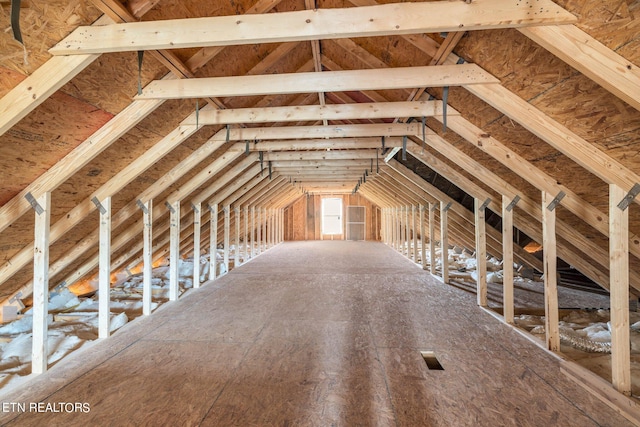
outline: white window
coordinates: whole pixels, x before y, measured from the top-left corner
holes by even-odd
[[[322,198],[322,234],[342,234],[342,198]]]

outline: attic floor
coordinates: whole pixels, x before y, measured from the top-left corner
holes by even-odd
[[[475,305],[475,296],[451,286],[444,285],[384,244],[371,242],[317,241],[283,243],[221,278],[183,296],[178,302],[164,305],[150,317],[136,319],[108,339],[72,355],[42,375],[1,398],[3,402],[26,403],[27,412],[0,412],[0,423],[10,425],[199,425],[208,426],[247,425],[506,426],[624,426],[630,423],[562,375],[556,360]],[[30,402],[87,402],[91,408],[89,413],[29,413]],[[445,370],[428,370],[419,350],[433,350]]]

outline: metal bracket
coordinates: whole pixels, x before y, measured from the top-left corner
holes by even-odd
[[[195,204],[191,203],[192,210],[198,213],[200,213],[200,210]]]
[[[438,208],[438,204],[434,204],[432,205],[430,210],[433,212],[435,212]]]
[[[445,86],[443,90],[443,132],[447,132],[447,106],[449,91],[449,87]]]
[[[441,210],[444,212],[448,211],[451,207],[452,206],[452,202],[450,202]]]
[[[171,214],[175,214],[176,212],[172,204],[167,201],[166,200],[165,205],[171,213]]]
[[[547,208],[549,211],[553,211],[564,197],[565,197],[566,194],[562,191],[560,191],[556,197],[551,201],[547,207]]]
[[[196,109],[195,113],[196,119],[196,131],[199,127],[199,111],[200,113],[199,105],[199,101],[197,98],[196,103]]]
[[[489,205],[491,202],[491,198],[487,198],[480,206],[479,209],[482,210],[486,209]]]
[[[30,204],[39,216],[40,215],[45,212],[43,207],[41,206],[30,192],[28,192],[25,196],[25,198]]]
[[[382,136],[381,139],[381,147],[384,152],[385,149],[385,136]]]
[[[405,135],[404,137],[403,135],[402,146],[402,160],[405,161],[407,160],[407,155],[406,157],[407,149],[407,138],[409,138]]]
[[[205,205],[208,211],[212,213],[214,213],[214,210],[212,206],[207,203],[206,205]]]
[[[522,198],[518,195],[516,195],[512,201],[507,205],[505,209],[510,212],[511,211],[514,209],[517,204],[521,199]]]
[[[272,177],[272,163],[270,159],[268,162],[268,168],[269,178],[271,181]]]
[[[260,151],[259,154],[259,160],[261,172],[261,177],[263,174],[263,169],[264,171],[263,163],[264,155],[262,151]]]
[[[245,143],[245,156],[249,156],[250,152],[250,144],[249,140],[246,140]]]
[[[624,211],[628,208],[628,207],[638,194],[640,194],[640,184],[636,183],[629,191],[627,194],[617,206],[619,208]]]
[[[230,140],[230,126],[228,123],[226,126],[226,141],[224,142],[228,143]]]
[[[148,214],[148,210],[146,206],[142,201],[143,200],[138,199],[136,202],[136,203],[141,210],[142,210],[144,214]]]
[[[107,212],[105,208],[101,203],[98,198],[94,196],[91,200],[102,215],[106,214]]]
[[[10,304],[11,303],[18,301],[22,296],[22,292],[20,291],[18,291],[15,295],[8,300]],[[65,284],[66,284],[66,281],[61,282]]]

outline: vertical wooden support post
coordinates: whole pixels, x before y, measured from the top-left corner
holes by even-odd
[[[107,338],[110,334],[110,302],[111,250],[111,197],[107,197],[103,201],[99,202],[100,217],[99,238],[99,325],[99,338]]]
[[[412,204],[411,210],[412,208],[413,235],[412,233],[413,239],[413,253],[412,251],[413,258],[413,262],[417,264],[417,257],[418,259],[417,253],[418,249],[417,244],[417,234],[418,236],[417,227],[417,223],[416,206]]]
[[[393,208],[388,208],[387,212],[388,218],[388,229],[389,239],[388,244],[393,248],[395,244],[394,235],[395,237],[394,220],[394,215]]]
[[[192,206],[193,207],[194,219],[193,223],[194,229],[193,238],[194,242],[193,257],[193,288],[200,288],[200,268],[201,246],[201,203],[197,203]]]
[[[276,210],[276,219],[277,217],[276,228],[277,231],[276,236],[276,242],[277,244],[281,243],[282,239],[281,237],[282,227],[282,211],[283,210],[280,209]]]
[[[49,283],[49,259],[51,196],[51,192],[46,192],[34,200],[37,205],[35,218],[34,239],[34,253],[33,302],[32,361],[32,373],[39,374],[47,371],[48,351],[48,305]]]
[[[268,249],[267,244],[267,233],[266,235],[267,229],[267,210],[266,208],[262,208],[263,213],[262,228],[261,236],[262,238],[262,244],[264,245],[263,250],[265,251]]]
[[[239,206],[234,208],[235,224],[235,240],[234,263],[234,269],[240,265],[240,234],[241,226],[240,210]]]
[[[223,207],[224,217],[224,259],[225,273],[229,273],[229,266],[230,244],[230,211],[231,209],[229,205]]]
[[[218,205],[217,203],[210,206],[210,259],[209,280],[214,280],[217,276],[217,257],[218,223]]]
[[[409,210],[409,206],[405,206],[404,209],[404,245],[405,249],[403,251],[404,255],[405,253],[407,257],[410,257],[410,233]]]
[[[267,248],[271,248],[273,245],[273,210],[271,209],[267,209]]]
[[[180,227],[180,201],[176,201],[168,205],[170,212],[170,261],[169,276],[170,280],[169,287],[169,301],[177,301],[179,294],[179,286],[178,279],[179,275]]]
[[[510,324],[514,323],[514,280],[513,265],[514,261],[513,252],[513,207],[509,208],[511,202],[509,197],[502,195],[502,236],[503,258],[503,305],[504,321]]]
[[[251,234],[250,238],[251,248],[251,256],[253,259],[256,255],[255,241],[256,239],[256,225],[255,206],[251,206]]]
[[[553,199],[553,195],[543,191],[542,194],[542,217],[543,239],[544,284],[545,310],[545,322],[546,340],[547,348],[552,351],[560,351],[559,324],[557,282],[557,264],[556,241],[556,216],[555,207],[550,208],[550,204]]]
[[[441,240],[440,244],[441,248],[441,271],[442,279],[444,283],[449,283],[448,258],[448,219],[447,221],[448,213],[448,207],[443,200],[440,203],[440,210]]]
[[[487,307],[487,284],[486,277],[487,273],[486,260],[486,240],[485,217],[485,210],[481,200],[474,198],[475,224],[475,232],[476,260],[477,264],[476,268],[477,278],[477,304],[483,307]]]
[[[429,211],[428,215],[429,221],[429,234],[430,256],[430,266],[429,268],[432,275],[436,274],[435,264],[436,260],[436,250],[435,243],[436,245],[435,232],[435,211],[438,207],[437,203],[429,203]]]
[[[262,224],[262,209],[258,206],[257,212],[258,214],[256,228],[256,236],[257,250],[257,254],[261,254],[262,252],[262,246],[261,242],[262,234],[261,236]]]
[[[143,315],[147,315],[151,314],[152,308],[152,280],[153,258],[153,247],[152,220],[153,204],[152,200],[149,200],[142,205],[146,209],[143,209]]]
[[[421,264],[424,271],[426,268],[426,253],[425,224],[425,220],[424,213],[428,206],[422,205],[418,205],[419,212],[420,234],[421,260]]]
[[[244,239],[243,237],[244,243],[244,258],[245,262],[250,258],[249,243],[249,223],[248,206],[245,206],[244,209]]]
[[[628,206],[622,207],[617,206],[626,196],[625,192],[615,184],[609,184],[609,228],[610,242],[609,246],[610,266],[610,283],[611,333],[612,337],[611,346],[612,384],[618,391],[627,396],[631,395],[629,313],[629,243]]]
[[[397,250],[402,253],[402,248],[401,244],[402,240],[402,222],[401,207],[396,207],[396,224],[397,222],[396,229],[397,236],[396,243],[396,250]]]

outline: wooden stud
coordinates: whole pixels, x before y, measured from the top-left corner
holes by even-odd
[[[435,263],[436,257],[436,252],[435,225],[435,211],[437,208],[437,203],[429,203],[429,210],[428,214],[429,222],[429,233],[430,255],[430,273],[434,276],[436,273],[436,267]]]
[[[556,211],[547,209],[549,205],[555,196],[546,192],[542,192],[542,212],[544,279],[545,315],[546,347],[551,351],[560,352],[559,321],[557,284],[557,266],[555,222],[556,222]]]
[[[234,269],[240,265],[240,233],[241,227],[240,210],[239,206],[234,208],[235,224],[235,240],[234,263]]]
[[[169,277],[170,281],[169,286],[169,301],[177,301],[179,294],[179,286],[178,279],[179,275],[180,245],[180,201],[175,201],[167,206],[171,208],[170,213],[170,256]]]
[[[231,209],[229,205],[225,205],[223,209],[224,215],[224,256],[225,274],[229,272],[229,266],[230,244],[230,211]]]
[[[244,210],[244,258],[246,263],[246,260],[250,259],[251,255],[249,245],[249,207],[245,205]]]
[[[417,263],[417,223],[416,206],[412,204],[411,208],[412,212],[412,228],[413,246],[413,250],[412,254],[414,263]]]
[[[51,203],[51,192],[45,192],[35,200],[42,209],[42,214],[35,213],[35,221],[34,236],[35,240],[33,261],[34,271],[33,299],[32,364],[32,373],[37,374],[45,372],[48,366],[48,322],[49,268],[49,238]]]
[[[262,209],[263,213],[262,230],[262,234],[261,232],[262,238],[263,249],[265,252],[268,248],[268,243],[267,245],[268,240],[267,231],[267,210],[264,206]]]
[[[194,289],[199,288],[200,286],[200,268],[201,246],[201,203],[197,203],[193,205],[193,212],[194,216],[193,225],[194,229],[193,236],[193,285]]]
[[[99,338],[107,338],[110,334],[110,298],[111,254],[111,233],[112,229],[111,218],[111,197],[108,197],[99,202],[102,207],[100,214],[100,232],[99,257]]]
[[[444,201],[440,201],[440,226],[441,240],[440,244],[441,248],[441,265],[442,267],[441,276],[444,283],[449,283],[448,260],[448,212],[447,205]]]
[[[487,291],[486,240],[486,234],[485,211],[482,200],[474,197],[475,213],[475,233],[476,255],[476,260],[477,264],[476,268],[477,278],[477,304],[482,307],[487,307]]]
[[[630,338],[629,309],[629,249],[628,245],[629,237],[629,213],[628,208],[622,209],[617,206],[626,195],[626,191],[614,184],[609,185],[609,212],[610,242],[609,246],[610,260],[610,288],[611,326],[611,352],[612,382],[614,387],[621,393],[627,396],[631,396]]]
[[[262,210],[259,206],[257,209],[258,214],[256,228],[256,236],[257,246],[256,250],[258,255],[262,253],[262,231],[261,233],[262,227]]]
[[[152,280],[153,258],[153,203],[151,199],[142,205],[146,208],[143,211],[143,315],[149,315],[152,311]]]
[[[426,250],[425,227],[425,217],[424,212],[429,207],[423,204],[418,206],[419,212],[420,234],[421,258],[421,262],[423,270],[426,270],[427,266],[426,261]]]
[[[256,207],[252,205],[251,210],[251,231],[250,235],[251,249],[251,258],[253,258],[257,255],[256,250]]]
[[[514,276],[513,265],[514,261],[513,256],[513,209],[508,209],[512,199],[504,195],[502,197],[502,223],[503,249],[502,253],[503,259],[503,309],[504,321],[510,324],[514,324]]]
[[[210,240],[209,247],[210,261],[209,276],[209,280],[214,280],[217,276],[217,241],[218,219],[218,204],[210,205],[210,219],[209,223],[210,229]]]

